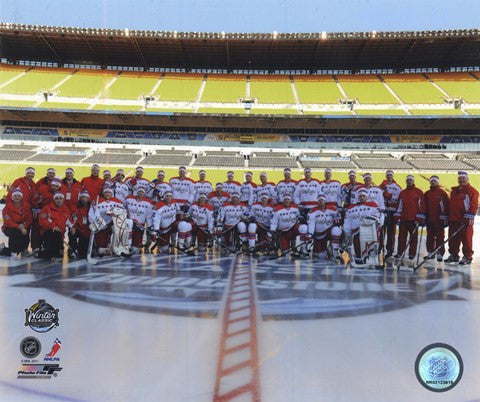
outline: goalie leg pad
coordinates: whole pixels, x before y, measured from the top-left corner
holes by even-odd
[[[240,239],[242,242],[246,242],[247,240],[247,227],[245,223],[243,222],[239,222],[237,225],[237,230],[239,234],[240,238]]]
[[[189,222],[182,221],[178,223],[178,247],[181,248],[185,248],[190,246],[191,236],[192,226]]]
[[[332,248],[334,249],[338,249],[340,246],[342,234],[342,231],[340,227],[336,226],[333,226],[331,230],[331,240]]]
[[[248,226],[248,238],[249,248],[255,247],[256,241],[257,224],[255,223],[250,223]]]

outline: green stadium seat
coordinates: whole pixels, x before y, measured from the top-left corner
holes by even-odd
[[[101,98],[120,99],[130,99],[134,100],[141,99],[143,95],[150,95],[155,86],[159,81],[160,77],[160,73],[130,72],[122,72],[111,86],[107,90],[103,92]]]
[[[461,98],[470,103],[480,103],[480,81],[476,79],[468,73],[433,73],[428,75],[433,81],[453,98]]]
[[[167,73],[154,93],[158,98],[159,100],[168,101],[181,101],[192,102],[196,101],[203,77],[203,74],[187,74]]]
[[[51,90],[55,85],[59,83],[74,71],[67,69],[45,68],[34,68],[1,89],[3,93],[33,95],[43,91]]]
[[[392,95],[376,75],[338,75],[337,78],[339,82],[346,94],[348,99],[358,99],[359,103],[368,104],[399,104],[398,100]]]
[[[274,104],[278,103],[283,104],[295,104],[295,99],[288,76],[251,76],[250,78],[250,98],[257,98],[259,103],[266,104]]]
[[[444,103],[443,98],[446,96],[431,83],[426,80],[421,74],[393,74],[385,75],[387,74],[381,76],[388,85],[404,103],[419,104],[440,104]]]
[[[66,81],[58,87],[58,96],[82,98],[93,98],[100,94],[105,88],[115,77],[116,73],[111,71],[97,70],[78,70]]]
[[[294,76],[294,80],[297,93],[301,104],[337,104],[339,99],[343,99],[343,96],[331,75],[320,75],[318,76]]]
[[[237,103],[239,98],[246,98],[246,75],[211,75],[208,76],[202,96],[201,101],[204,102]]]

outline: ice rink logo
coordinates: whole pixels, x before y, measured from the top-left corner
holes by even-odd
[[[461,379],[463,372],[463,363],[460,354],[454,348],[449,345],[441,343],[435,343],[424,348],[419,354],[415,363],[415,371],[418,381],[427,389],[434,392],[445,392],[455,387]]]
[[[21,341],[20,346],[20,351],[23,356],[28,359],[33,359],[39,355],[41,351],[41,344],[39,340],[37,338],[33,337],[26,337]]]
[[[45,355],[44,360],[47,361],[59,361],[59,357],[55,357],[58,352],[61,348],[62,346],[61,341],[57,338],[56,338],[50,352],[49,353]]]
[[[50,331],[53,328],[59,325],[59,315],[58,317],[59,310],[55,308],[44,300],[40,298],[40,300],[29,308],[25,310],[26,317],[25,320],[25,326],[29,326],[33,330],[36,332],[43,333]]]

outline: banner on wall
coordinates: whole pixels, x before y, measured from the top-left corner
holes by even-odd
[[[426,135],[422,136],[410,135],[399,135],[397,136],[390,136],[390,139],[392,143],[440,143],[441,139],[441,136],[430,136]]]
[[[253,137],[253,142],[290,142],[290,138],[286,135],[270,134],[255,134],[247,137]],[[239,133],[219,133],[215,135],[217,141],[242,141],[246,135]]]
[[[77,137],[98,138],[104,138],[107,136],[108,130],[86,129],[58,129],[60,136],[65,137]]]

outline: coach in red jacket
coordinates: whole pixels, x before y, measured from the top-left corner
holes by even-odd
[[[87,254],[90,231],[88,219],[88,214],[90,207],[90,198],[88,192],[83,191],[79,194],[77,203],[71,208],[72,216],[76,233],[69,237],[69,245],[77,254],[78,258],[86,258]]]
[[[8,238],[8,246],[4,248],[0,251],[0,255],[8,256],[12,255],[12,258],[18,259],[20,253],[27,250],[28,244],[28,235],[30,227],[32,223],[32,216],[29,204],[23,200],[23,195],[19,188],[11,192],[11,199],[7,201],[6,205],[2,211],[3,220],[2,231]]]
[[[447,193],[440,187],[439,178],[438,176],[431,176],[429,180],[430,182],[430,189],[425,192],[426,216],[426,227],[427,229],[426,244],[428,255],[425,259],[431,259],[435,257],[433,253],[438,247],[439,249],[436,254],[437,261],[442,262],[445,251],[444,244],[444,228],[448,226],[449,200]]]
[[[78,201],[80,192],[82,191],[82,187],[81,183],[74,178],[74,170],[71,168],[67,168],[65,172],[65,177],[62,181],[61,191],[65,196],[65,201],[66,205],[70,208],[71,211]]]
[[[417,223],[422,227],[425,223],[425,204],[423,192],[415,186],[415,181],[414,176],[408,175],[406,179],[406,188],[400,192],[398,200],[399,200],[398,208],[394,216],[396,220],[398,220],[400,224],[397,249],[397,254],[395,258],[401,257],[404,253],[406,249],[407,237],[408,233],[410,236],[410,244],[408,252],[409,259],[414,259],[417,252],[418,236]]]
[[[89,193],[91,200],[95,200],[101,194],[104,184],[104,180],[99,177],[100,168],[97,164],[91,165],[91,175],[82,179],[81,182],[83,189]]]
[[[464,171],[458,171],[458,186],[452,187],[452,191],[450,196],[449,223],[449,249],[450,255],[445,262],[459,262],[459,250],[461,243],[462,245],[463,258],[459,263],[462,265],[469,265],[472,261],[473,251],[472,247],[473,237],[473,229],[474,219],[478,209],[478,199],[479,195],[478,191],[471,186],[468,182],[468,173]],[[456,236],[452,235],[463,226],[463,224],[464,226]]]
[[[10,186],[10,191],[7,196],[7,199],[10,200],[11,199],[11,195],[14,190],[19,189],[23,196],[23,202],[31,203],[36,188],[36,184],[33,180],[35,175],[35,169],[32,167],[27,167],[24,177],[17,178]]]

